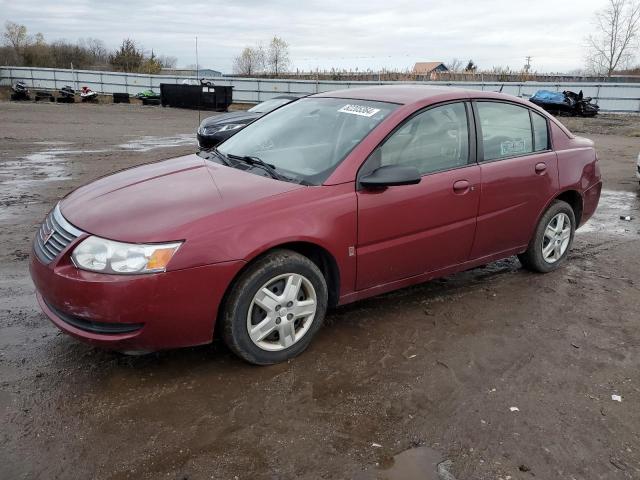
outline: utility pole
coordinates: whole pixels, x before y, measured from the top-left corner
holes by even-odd
[[[525,72],[528,73],[529,73],[531,67],[531,63],[532,57],[530,56],[526,56],[525,59],[526,59],[526,63],[524,67]]]

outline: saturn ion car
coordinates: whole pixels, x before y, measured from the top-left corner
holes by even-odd
[[[323,93],[295,101],[260,118],[213,150],[136,167],[102,178],[72,192],[52,209],[35,237],[30,267],[41,308],[60,330],[92,344],[130,353],[204,344],[219,336],[240,357],[255,364],[274,364],[302,353],[322,326],[327,309],[516,255],[526,269],[548,273],[566,262],[576,229],[591,217],[599,201],[601,186],[599,165],[592,141],[572,135],[563,125],[532,103],[504,94],[420,86],[381,86]]]

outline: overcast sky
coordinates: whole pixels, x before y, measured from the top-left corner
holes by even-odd
[[[563,72],[582,67],[584,58],[584,38],[592,26],[593,13],[604,5],[604,0],[539,0],[535,2],[518,0],[489,0],[477,1],[437,0],[210,0],[205,2],[133,0],[66,0],[60,3],[49,0],[0,0],[0,22],[9,20],[26,25],[30,33],[42,32],[47,40],[60,39],[75,40],[88,37],[101,38],[110,49],[116,47],[124,37],[131,37],[147,50],[177,57],[179,66],[195,63],[194,36],[198,36],[200,65],[227,73],[231,71],[233,59],[244,46],[267,42],[275,34],[290,43],[291,67],[303,70],[319,68],[409,68],[417,61],[449,61],[455,57],[466,60],[471,58],[484,70],[498,65],[521,69],[527,55],[533,56],[532,68],[540,72]]]

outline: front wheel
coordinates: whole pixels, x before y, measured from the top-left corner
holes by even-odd
[[[240,357],[253,364],[266,365],[282,362],[294,357],[306,349],[323,322],[326,311],[328,298],[326,281],[321,271],[311,260],[295,252],[287,250],[277,250],[260,259],[246,270],[234,284],[222,312],[222,335],[229,348]]]
[[[524,267],[530,270],[543,273],[552,271],[560,267],[565,261],[573,241],[576,225],[575,215],[570,205],[563,201],[556,200],[543,215],[539,222],[533,237],[526,252],[518,256]]]

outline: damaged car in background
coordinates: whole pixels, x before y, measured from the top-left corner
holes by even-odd
[[[532,103],[509,95],[452,88],[402,85],[360,88],[316,94],[290,103],[257,120],[214,149],[121,171],[78,188],[60,201],[45,218],[34,239],[30,270],[41,309],[59,329],[90,344],[125,352],[136,353],[210,343],[216,337],[222,338],[233,352],[246,361],[261,365],[287,361],[306,349],[323,324],[327,309],[517,255],[524,267],[536,272],[551,272],[566,263],[576,230],[592,216],[599,202],[602,182],[593,141],[573,135],[556,119]]]
[[[209,117],[202,121],[197,131],[197,139],[199,147],[204,149],[214,147],[233,135],[250,123],[268,113],[276,109],[293,101],[298,100],[301,96],[292,94],[290,95],[281,95],[260,103],[251,108],[246,111],[237,111]]]
[[[570,91],[556,92],[545,90],[539,90],[528,100],[554,115],[561,116],[570,116],[593,117],[597,115],[600,107],[595,103],[591,97],[584,97],[582,90],[578,93]]]

